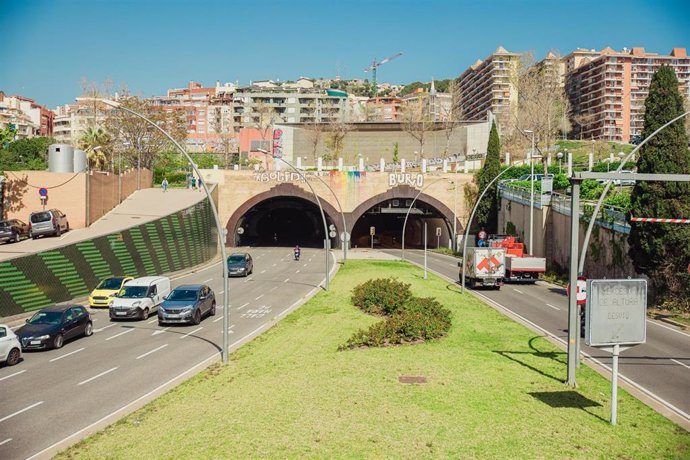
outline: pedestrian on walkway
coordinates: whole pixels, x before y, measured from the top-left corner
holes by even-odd
[[[162,186],[163,192],[167,192],[168,184],[169,184],[167,178],[164,178],[161,184]]]
[[[196,190],[197,187],[196,186],[197,181],[195,177],[192,177],[191,180],[191,188],[192,190]]]

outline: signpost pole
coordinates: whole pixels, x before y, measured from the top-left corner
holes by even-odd
[[[618,370],[618,360],[620,348],[619,344],[615,344],[613,347],[612,362],[612,379],[611,402],[611,424],[616,426],[617,420],[617,392]]]
[[[424,279],[427,279],[427,223],[425,220],[424,225]]]
[[[572,387],[576,387],[576,367],[577,354],[576,343],[580,330],[577,313],[577,305],[576,301],[577,289],[571,288],[577,286],[577,277],[578,273],[577,268],[579,240],[579,206],[580,180],[571,178],[572,189],[571,206],[571,229],[570,252],[570,260],[569,283],[571,287],[568,298],[568,317],[567,368],[567,379],[566,384]]]

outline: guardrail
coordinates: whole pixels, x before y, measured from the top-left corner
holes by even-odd
[[[217,236],[208,199],[188,208],[150,222],[121,231],[46,251],[0,262],[0,318],[19,314],[87,295],[104,278],[121,275],[134,276],[157,275],[193,267],[213,258],[217,251]]]

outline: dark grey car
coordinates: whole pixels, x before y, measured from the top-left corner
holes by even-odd
[[[235,253],[228,256],[227,261],[228,276],[243,276],[245,277],[253,273],[253,259],[249,253]]]
[[[159,325],[166,323],[184,323],[199,324],[204,316],[214,316],[216,313],[216,301],[214,293],[211,288],[206,285],[196,284],[194,285],[183,285],[176,288],[170,292],[158,309],[158,319]]]
[[[29,238],[29,225],[18,219],[9,219],[7,220],[0,220],[0,241],[13,242],[19,242],[21,239]]]

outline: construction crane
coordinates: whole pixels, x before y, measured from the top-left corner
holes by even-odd
[[[364,69],[365,73],[372,71],[372,86],[371,97],[376,97],[378,91],[377,84],[377,69],[382,65],[388,62],[401,56],[402,52],[396,54],[386,58],[378,62],[374,59],[371,66]]]

